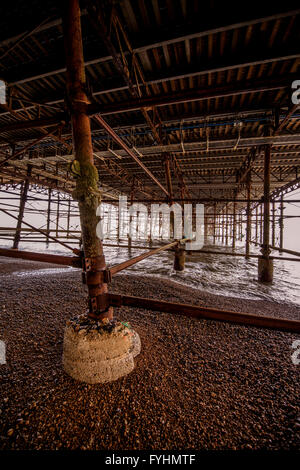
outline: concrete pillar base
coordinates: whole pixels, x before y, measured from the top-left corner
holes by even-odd
[[[273,280],[273,260],[269,258],[266,258],[262,257],[258,259],[258,281],[260,282],[267,283],[271,283]]]
[[[90,384],[110,382],[130,373],[134,368],[134,358],[140,353],[141,347],[140,339],[138,334],[123,323],[114,321],[110,321],[106,319],[97,321],[89,319],[87,315],[82,315],[67,322],[64,335],[63,356],[63,367],[66,373],[76,380]]]

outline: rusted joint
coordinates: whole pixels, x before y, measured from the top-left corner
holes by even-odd
[[[96,296],[93,296],[89,297],[89,312],[95,316],[96,317],[101,314],[107,311],[111,305],[109,296],[106,292]]]
[[[83,283],[89,285],[94,285],[106,283],[112,283],[112,274],[110,270],[102,267],[104,263],[104,256],[90,257],[83,257],[82,259],[83,279]]]

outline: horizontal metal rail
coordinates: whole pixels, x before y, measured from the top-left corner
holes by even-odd
[[[177,240],[173,242],[155,249],[149,251],[143,254],[128,260],[124,262],[114,266],[109,269],[111,275],[114,275],[122,270],[123,270],[141,261],[162,251],[167,250],[181,243],[188,241],[188,239],[184,239],[180,240]]]
[[[48,234],[47,230],[42,230],[37,228],[26,222],[22,221],[23,224],[33,229],[47,237],[48,239],[52,239],[53,240],[57,243],[72,251],[73,253],[78,254],[79,252],[79,250],[71,247],[67,244],[52,236]],[[0,211],[4,212],[7,215],[15,219],[16,221],[19,218],[13,215],[9,212],[1,208],[0,207]]]
[[[291,254],[295,256],[296,256],[300,257],[300,252],[294,251],[295,250],[291,250],[284,248],[282,248],[270,245],[270,247],[272,250],[276,250],[284,253]]]
[[[203,307],[193,305],[177,303],[132,296],[113,294],[108,294],[110,304],[115,307],[126,306],[140,308],[157,311],[182,315],[190,317],[207,319],[227,322],[237,324],[253,326],[300,333],[300,321],[262,316],[245,313],[240,313],[213,308]]]
[[[32,261],[36,261],[67,266],[78,267],[78,268],[82,266],[82,262],[80,257],[73,257],[61,255],[48,254],[33,252],[11,249],[0,248],[0,256],[4,256],[6,257],[23,259]]]

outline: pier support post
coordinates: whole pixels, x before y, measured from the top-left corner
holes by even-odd
[[[247,175],[247,200],[246,219],[247,217],[246,224],[246,259],[249,259],[250,251],[251,231],[251,171],[250,169]]]
[[[255,242],[258,243],[258,206],[256,206],[255,211]]]
[[[260,243],[262,246],[263,242],[263,207],[261,203],[260,208]]]
[[[105,280],[106,266],[102,243],[97,236],[96,229],[98,223],[97,208],[100,202],[100,193],[98,187],[98,171],[94,164],[90,122],[87,112],[87,108],[89,103],[86,92],[86,84],[81,27],[81,14],[78,0],[68,0],[64,3],[63,26],[66,57],[68,102],[71,114],[73,145],[75,154],[74,169],[76,169],[76,187],[72,197],[78,201],[81,225],[84,256],[83,261],[85,282],[88,288],[89,300],[89,312],[66,324],[64,340],[63,363],[65,371],[74,378],[80,381],[91,383],[105,382],[114,380],[132,371],[134,367],[133,356],[133,339],[119,322],[112,322],[113,310],[109,303],[107,294],[108,290]]]
[[[68,200],[67,218],[67,238],[69,238],[70,226],[70,220],[71,204],[71,199]]]
[[[29,178],[31,174],[31,169],[32,169],[31,165],[28,165],[27,170],[27,177],[21,187],[20,200],[19,212],[16,230],[14,238],[13,247],[13,249],[18,249],[19,244],[21,236],[21,228],[24,214],[25,206],[27,199],[27,195],[29,187]]]
[[[208,222],[207,209],[204,205],[204,245],[207,245],[208,239]]]
[[[60,209],[60,196],[58,191],[57,196],[57,203],[56,220],[56,238],[58,238],[59,234],[59,225]]]
[[[181,246],[177,245],[175,248],[174,266],[174,270],[177,271],[183,271],[185,266],[185,258],[186,254],[185,249]]]
[[[237,224],[236,217],[236,201],[234,197],[233,208],[233,217],[232,234],[232,249],[235,250],[236,244],[236,237],[237,231],[236,222]]]
[[[261,282],[269,283],[273,281],[273,261],[270,257],[270,191],[270,179],[271,157],[271,145],[267,145],[265,148],[264,169],[264,201],[263,224],[263,243],[261,251],[263,256],[258,260],[258,280]]]
[[[223,245],[224,243],[224,234],[225,236],[224,227],[224,209],[221,214],[221,221],[222,219],[221,226],[222,233],[221,236],[221,241]]]
[[[225,211],[225,244],[228,245],[228,204],[226,204]]]
[[[284,245],[283,235],[284,231],[284,207],[283,203],[284,203],[283,195],[281,195],[280,208],[280,217],[279,221],[280,237],[279,244],[280,250],[282,250]]]
[[[48,192],[48,199],[47,216],[47,230],[46,228],[47,234],[47,239],[46,244],[47,248],[49,246],[49,242],[50,226],[50,222],[51,204],[51,199],[52,191],[49,187]]]
[[[216,240],[216,202],[214,205],[213,222],[213,243],[215,246]]]
[[[86,92],[86,84],[81,27],[79,0],[66,0],[63,22],[64,37],[66,57],[68,102],[71,114],[73,145],[75,153],[76,175],[76,188],[72,196],[78,201],[82,235],[84,258],[90,260],[91,268],[87,271],[86,279],[89,295],[89,316],[100,318],[112,318],[113,309],[107,305],[105,293],[108,291],[106,283],[100,282],[101,274],[106,268],[105,259],[101,240],[97,237],[96,228],[98,221],[96,211],[100,201],[100,193],[98,187],[98,172],[94,164],[90,122],[87,112],[87,108],[89,103]]]
[[[276,212],[275,203],[273,200],[272,205],[272,246],[275,246],[276,240],[275,242],[276,236]]]

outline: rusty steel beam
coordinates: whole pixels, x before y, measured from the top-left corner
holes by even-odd
[[[230,96],[258,93],[282,89],[290,87],[292,81],[299,77],[297,74],[289,74],[283,77],[269,78],[268,80],[264,79],[242,81],[221,86],[206,87],[202,89],[194,89],[174,92],[168,94],[139,97],[131,100],[107,104],[103,105],[99,104],[91,104],[89,107],[89,114],[91,115],[100,113],[102,115],[109,115],[117,113],[122,113],[129,112],[149,107],[162,107],[182,103],[207,100],[217,98],[222,98]]]
[[[141,261],[162,251],[164,251],[176,246],[180,243],[183,243],[189,240],[187,239],[181,239],[183,240],[178,240],[170,243],[158,248],[149,251],[143,254],[128,260],[118,265],[114,266],[111,268],[109,270],[112,276],[125,269]]]
[[[93,116],[97,121],[107,132],[120,147],[124,149],[126,152],[145,172],[160,188],[169,198],[169,193],[159,181],[153,174],[141,161],[132,151],[122,140],[116,133],[100,115]]]
[[[0,126],[0,134],[13,131],[29,129],[33,129],[53,126],[67,121],[68,117],[65,113],[61,113],[51,118],[44,118],[33,120],[26,120],[18,121],[13,123]]]
[[[73,257],[61,255],[47,254],[43,253],[31,252],[13,249],[0,248],[0,256],[22,259],[33,261],[43,262],[48,263],[61,265],[75,267],[80,268],[82,265],[82,261],[80,257]]]
[[[52,130],[50,133],[50,131],[38,138],[21,149],[5,158],[5,159],[0,161],[0,167],[1,167],[9,160],[11,160],[22,154],[27,150],[46,138],[47,137],[52,134]],[[6,154],[4,154],[0,153],[0,156],[6,156]]]
[[[227,311],[215,308],[202,307],[198,306],[164,301],[132,296],[115,294],[109,294],[109,302],[115,307],[126,306],[151,310],[187,316],[193,318],[199,318],[232,323],[246,326],[250,326],[300,333],[300,321],[262,316],[245,313],[239,313],[231,311]]]

